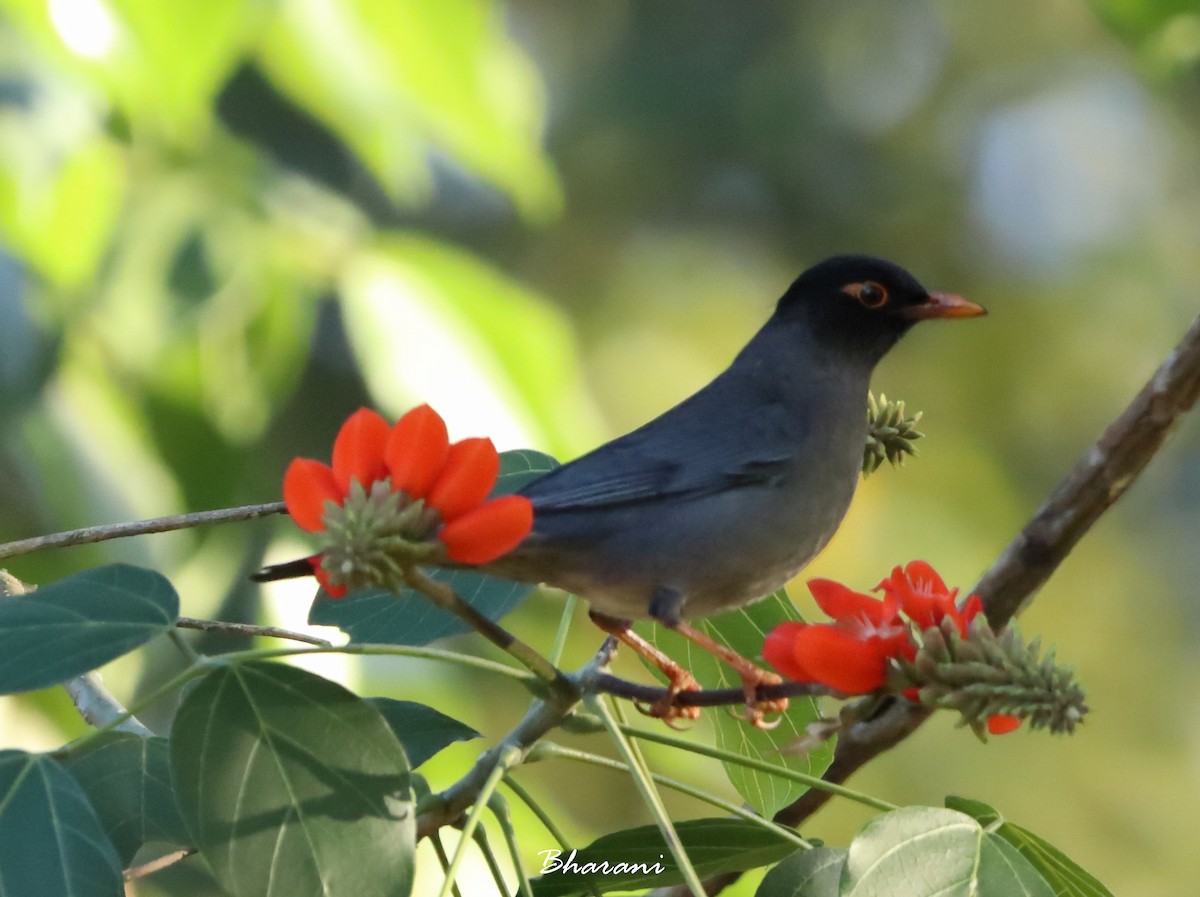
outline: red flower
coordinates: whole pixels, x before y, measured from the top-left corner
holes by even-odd
[[[966,639],[968,623],[982,610],[981,599],[973,594],[960,609],[955,602],[959,589],[948,589],[941,577],[926,561],[911,561],[906,567],[896,566],[889,577],[880,582],[874,589],[896,599],[904,613],[922,630],[939,626],[942,620],[948,617],[954,621],[962,637]]]
[[[912,657],[913,649],[908,630],[899,617],[899,599],[889,595],[879,600],[829,580],[815,578],[807,584],[819,606],[835,620],[832,624],[783,623],[768,634],[764,643],[763,653],[768,662],[786,676],[800,682],[818,682],[845,694],[865,694],[883,686],[886,677],[888,660],[893,657]]]
[[[376,412],[359,408],[342,426],[333,445],[332,466],[311,459],[297,458],[288,467],[283,484],[284,504],[297,525],[309,532],[328,532],[327,515],[333,507],[342,507],[352,495],[352,484],[357,481],[366,494],[355,500],[372,502],[372,485],[386,482],[388,492],[404,493],[404,505],[421,499],[438,514],[410,516],[406,523],[415,530],[395,533],[412,542],[424,542],[435,536],[443,543],[446,557],[459,564],[487,564],[515,548],[532,528],[532,506],[524,496],[509,496],[488,500],[499,473],[499,456],[490,439],[472,438],[450,445],[444,420],[431,408],[424,404],[408,412],[392,428]],[[315,574],[331,597],[338,597],[346,591],[321,564],[322,554],[310,559]]]
[[[499,456],[491,440],[486,438],[474,438],[461,441],[450,446],[443,466],[425,497],[427,505],[438,511],[444,521],[455,520],[482,503],[493,487],[499,472]]]
[[[945,619],[951,618],[963,639],[968,638],[968,624],[982,609],[981,598],[972,595],[960,609],[955,602],[958,590],[951,590],[928,563],[914,560],[905,567],[898,566],[874,589],[884,593],[880,600],[829,580],[813,579],[807,584],[819,606],[835,621],[828,624],[782,623],[765,636],[763,655],[774,668],[795,681],[819,683],[845,695],[865,694],[885,686],[891,659],[915,660],[918,650],[908,620],[923,631],[941,625]],[[985,725],[989,733],[1000,736],[1020,727],[1021,718],[1008,714],[988,715]],[[921,702],[921,686],[913,685],[900,693],[910,701]]]
[[[288,512],[296,524],[306,531],[315,532],[324,529],[323,517],[327,501],[339,506],[344,497],[331,468],[321,462],[304,458],[296,458],[290,463],[285,475],[283,485],[283,497]]]
[[[986,725],[989,733],[993,735],[1000,735],[1007,734],[1019,728],[1021,721],[1018,717],[1008,714],[994,714],[988,717]]]
[[[339,488],[345,494],[349,493],[351,481],[357,480],[364,489],[368,490],[374,481],[386,478],[387,472],[384,457],[384,448],[390,428],[382,416],[371,410],[361,407],[349,417],[339,430],[332,449],[332,469]]]
[[[404,492],[412,498],[418,498],[426,495],[445,463],[450,445],[446,426],[442,418],[426,403],[404,414],[389,433],[385,448],[385,463],[390,473],[392,489]]]
[[[311,556],[307,559],[313,571],[314,576],[328,596],[332,599],[339,599],[348,594],[348,588],[343,585],[332,583],[329,574],[322,565],[322,558],[320,554]]]
[[[525,497],[510,495],[491,500],[466,513],[444,526],[437,536],[444,543],[448,558],[459,563],[472,565],[485,564],[509,552],[519,544],[532,528],[533,512],[531,503]]]

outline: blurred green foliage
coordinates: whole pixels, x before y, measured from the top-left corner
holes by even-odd
[[[0,0],[0,540],[149,515],[274,499],[288,457],[323,452],[346,413],[365,402],[392,414],[429,399],[456,431],[570,456],[644,420],[716,374],[799,270],[833,251],[870,251],[899,261],[932,286],[960,291],[992,309],[983,323],[915,333],[882,368],[875,386],[925,412],[920,458],[864,484],[842,532],[810,572],[869,588],[894,565],[921,556],[966,588],[1106,423],[1117,414],[1196,313],[1200,251],[1200,16],[1191,0],[960,4],[949,0],[655,4],[452,0]],[[950,792],[979,796],[1053,841],[1118,893],[1191,894],[1195,879],[1200,726],[1187,700],[1196,690],[1200,426],[1190,420],[1132,493],[1075,552],[1022,622],[1076,661],[1095,713],[1073,739],[1009,736],[984,747],[936,722],[854,781],[894,802],[936,805]],[[308,594],[262,599],[243,579],[268,549],[281,559],[303,548],[282,521],[19,557],[10,568],[25,581],[47,582],[103,561],[136,560],[168,573],[190,616],[302,619]],[[489,691],[467,673],[375,662],[343,673],[371,690],[433,704],[493,738],[511,724],[526,696]],[[646,817],[628,782],[545,762],[528,776],[577,844]],[[61,743],[81,726],[54,690],[0,701],[6,745],[34,750]],[[512,629],[548,650],[560,600],[541,594],[510,618]],[[178,662],[168,647],[105,671],[126,696]],[[840,804],[819,815],[810,834],[845,845],[864,817]],[[451,747],[422,768],[433,782],[473,757],[472,744]],[[187,863],[153,885],[179,893],[209,893]],[[582,662],[598,641],[580,622],[564,662]],[[522,807],[513,808],[528,849],[551,846]],[[698,760],[672,774],[717,777],[716,766]],[[672,797],[680,818],[704,811]]]

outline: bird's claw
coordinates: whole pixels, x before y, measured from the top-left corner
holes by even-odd
[[[674,700],[680,693],[700,691],[701,687],[696,679],[687,671],[680,667],[669,672],[669,686],[665,693],[652,704],[648,705],[640,702],[635,702],[635,707],[642,713],[653,718],[659,719],[675,730],[686,730],[687,726],[676,725],[676,721],[684,720],[690,722],[698,720],[700,716],[700,708],[696,706],[677,705]]]
[[[743,688],[745,696],[745,714],[734,713],[734,717],[760,730],[768,731],[777,727],[783,719],[767,721],[765,717],[769,714],[783,714],[789,707],[789,698],[758,699],[757,690],[760,686],[769,686],[781,684],[784,680],[778,675],[755,667],[753,673],[747,671],[743,676]]]

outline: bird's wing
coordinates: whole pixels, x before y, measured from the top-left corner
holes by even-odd
[[[653,456],[609,446],[603,456],[586,456],[539,479],[522,490],[539,512],[628,504],[656,498],[700,495],[726,489],[768,482],[782,474],[790,460],[785,456],[726,459],[715,457],[676,459]],[[706,466],[696,468],[698,461]]]
[[[701,414],[667,415],[545,475],[521,490],[531,500],[537,512],[576,510],[630,504],[666,497],[697,496],[727,489],[767,483],[780,477],[793,463],[793,446],[777,438],[780,422],[775,408],[759,408],[742,420],[726,421],[724,426],[713,426],[713,418]]]

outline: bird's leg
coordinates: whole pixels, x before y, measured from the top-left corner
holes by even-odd
[[[632,630],[632,624],[629,620],[612,617],[589,610],[589,616],[595,625],[616,638],[653,664],[668,678],[668,689],[666,695],[647,708],[637,704],[638,709],[650,716],[662,719],[670,725],[676,719],[694,720],[699,718],[700,708],[675,706],[674,697],[681,692],[700,690],[700,686],[690,672]]]
[[[685,622],[681,615],[683,600],[680,593],[671,589],[660,588],[656,593],[650,609],[651,614],[657,620],[730,666],[742,681],[746,705],[746,713],[743,719],[757,728],[764,729],[774,728],[779,722],[767,723],[764,719],[766,714],[783,713],[788,707],[788,698],[760,700],[757,695],[758,686],[782,684],[783,680],[779,675],[761,668],[729,647],[719,642]]]
[[[746,713],[743,719],[757,728],[764,729],[774,728],[779,722],[770,723],[764,722],[764,715],[786,712],[789,703],[787,698],[760,700],[757,696],[758,686],[782,684],[783,680],[779,675],[760,667],[730,648],[716,641],[704,633],[682,621],[671,628],[685,638],[722,660],[736,672],[742,681],[746,704]]]

